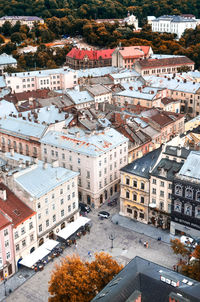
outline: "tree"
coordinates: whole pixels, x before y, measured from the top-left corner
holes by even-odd
[[[173,250],[175,254],[179,254],[185,258],[177,264],[180,266],[180,267],[183,274],[198,281],[200,281],[200,245],[197,245],[193,251],[191,250],[193,249],[191,245],[192,244],[185,245],[181,243],[179,239],[173,239],[175,240],[171,240],[171,247]]]
[[[72,302],[88,302],[118,273],[123,268],[109,255],[104,253],[100,253],[95,255],[95,260],[90,263],[86,261],[84,263],[79,256],[73,255],[72,257],[68,256],[62,260],[61,265],[56,265],[56,267],[52,274],[51,279],[49,283],[49,291],[52,296],[49,299],[50,302],[60,302],[65,301]]]

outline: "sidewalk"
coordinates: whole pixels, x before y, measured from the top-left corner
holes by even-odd
[[[4,286],[4,283],[0,284],[0,301],[6,301],[6,297],[12,292],[20,286],[35,274],[36,273],[32,270],[25,268],[20,268],[18,272],[8,279]],[[6,294],[6,296],[5,297],[5,292]]]
[[[143,234],[157,240],[159,236],[160,238],[161,236],[161,241],[166,242],[164,243],[170,244],[170,240],[176,238],[176,237],[170,234],[169,231],[166,231],[159,228],[154,227],[150,225],[139,222],[126,217],[124,217],[118,214],[116,214],[112,216],[112,222],[121,226],[122,227],[132,230],[138,233]]]

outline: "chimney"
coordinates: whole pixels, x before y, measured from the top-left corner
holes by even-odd
[[[10,151],[11,156],[14,156],[14,148],[11,148]]]
[[[52,162],[52,167],[55,168],[59,167],[59,165],[58,160]]]
[[[0,189],[0,198],[5,201],[7,198],[7,196],[6,189]]]
[[[47,169],[48,164],[45,162],[43,164],[43,169]]]

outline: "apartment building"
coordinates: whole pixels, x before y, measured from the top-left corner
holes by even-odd
[[[148,59],[153,53],[153,51],[151,47],[149,46],[131,46],[127,47],[117,47],[113,53],[112,54],[112,66],[117,67],[130,69],[134,67],[134,63],[139,60],[144,59]]]
[[[42,245],[48,238],[53,239],[58,232],[62,229],[70,222],[75,220],[79,216],[78,203],[78,194],[77,183],[78,173],[59,167],[56,161],[51,164],[41,162],[40,160],[36,162],[29,162],[27,166],[17,170],[11,171],[4,178],[4,183],[10,186],[15,194],[31,209],[36,212],[37,240],[37,245]]]
[[[122,168],[120,171],[121,175],[120,202],[120,215],[125,216],[138,221],[148,224],[149,222],[149,206],[150,184],[150,172],[155,165],[161,154],[162,149],[158,148],[148,153],[141,158],[136,160]]]
[[[21,25],[26,25],[31,29],[34,25],[34,23],[37,23],[44,24],[44,20],[36,16],[4,16],[0,18],[0,24],[1,28],[2,26],[5,22],[10,22],[13,27],[17,22],[20,22]]]
[[[193,71],[195,63],[191,60],[188,58],[184,56],[180,56],[180,57],[176,56],[176,57],[163,58],[159,59],[154,59],[152,58],[135,62],[134,66],[135,70],[143,76],[157,75],[168,74],[172,73],[173,74],[179,72],[179,69],[183,67],[188,67],[189,70]]]
[[[66,67],[66,68],[43,70],[25,72],[11,73],[5,73],[4,76],[7,87],[11,89],[12,93],[16,93],[29,91],[33,91],[39,89],[62,90],[64,90],[68,88],[72,88],[77,85],[78,81],[76,71],[70,69]]]
[[[1,190],[0,207],[0,211],[4,211],[12,224],[13,240],[10,244],[13,244],[14,248],[14,262],[17,268],[18,262],[25,256],[29,254],[34,251],[37,246],[36,222],[36,212],[32,210],[27,206],[13,193],[8,189],[9,188],[2,183],[0,185]]]
[[[94,99],[95,107],[98,111],[99,104],[102,103],[107,103],[111,104],[112,100],[112,91],[108,88],[106,86],[99,84],[94,85],[86,86],[86,89]]]
[[[196,16],[189,14],[185,14],[187,15],[164,15],[157,18],[151,18],[152,31],[154,32],[167,33],[175,34],[177,35],[177,39],[180,39],[185,30],[190,29],[195,29],[199,22],[195,17]]]
[[[78,186],[79,192],[79,201],[82,201],[94,207],[97,207],[106,201],[112,196],[119,191],[119,183],[120,177],[119,172],[120,168],[127,164],[128,156],[128,139],[112,128],[105,128],[104,130],[96,131],[87,131],[77,127],[74,127],[62,132],[49,131],[41,140],[43,160],[49,162],[53,162],[54,160],[58,160],[60,166],[65,167],[71,170],[79,172]]]
[[[175,174],[179,172],[183,164],[182,162],[178,162],[175,160],[171,160],[167,158],[162,158],[155,168],[151,171],[150,182],[150,192],[149,215],[149,223],[157,227],[161,227],[163,229],[170,229],[171,213],[172,187],[172,184]],[[178,149],[179,153],[181,153],[181,149]]]
[[[16,152],[26,155],[39,158],[40,160],[41,156],[40,139],[48,129],[48,126],[41,124],[36,123],[21,119],[17,119],[16,117],[8,117],[0,120],[0,149],[5,152],[9,152],[12,148]]]
[[[112,64],[112,54],[114,50],[114,49],[93,50],[81,49],[76,48],[72,48],[68,54],[66,56],[66,62],[65,64],[71,68],[76,70],[77,69],[93,68],[111,66]]]
[[[0,209],[0,284],[6,279],[12,276],[15,272],[15,265],[14,248],[13,239],[12,222],[9,216]],[[2,192],[3,191],[0,191],[0,196]]]

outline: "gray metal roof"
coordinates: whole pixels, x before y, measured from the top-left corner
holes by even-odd
[[[194,178],[195,179],[200,180],[200,152],[198,151],[191,151],[184,164],[181,169],[179,173],[180,176],[185,176],[190,178]]]

